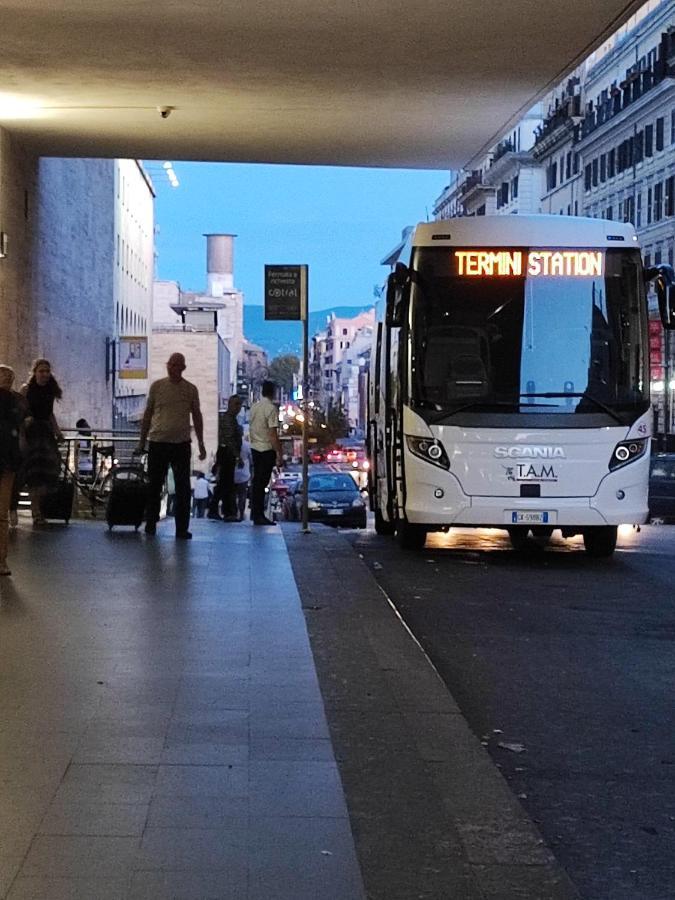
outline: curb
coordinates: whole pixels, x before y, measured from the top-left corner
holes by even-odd
[[[339,532],[319,525],[308,536],[292,525],[282,527],[304,613],[330,731],[347,801],[357,852],[368,897],[372,900],[579,900],[579,894],[467,723],[430,660],[364,562]]]

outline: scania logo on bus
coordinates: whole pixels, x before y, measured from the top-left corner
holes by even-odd
[[[514,446],[497,446],[494,451],[496,458],[525,459],[564,459],[565,455],[564,448],[557,446],[516,445]]]

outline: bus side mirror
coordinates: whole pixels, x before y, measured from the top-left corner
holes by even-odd
[[[670,265],[660,265],[645,270],[645,281],[654,281],[662,326],[667,330],[675,330],[675,272]]]
[[[407,267],[401,263],[397,263],[395,269],[389,276],[387,280],[386,299],[386,314],[385,319],[387,327],[400,327],[403,323],[405,305],[404,300],[405,291],[409,281],[409,271]]]

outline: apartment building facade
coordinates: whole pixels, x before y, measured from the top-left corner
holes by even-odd
[[[115,314],[114,339],[115,352],[112,363],[114,391],[113,404],[113,423],[116,428],[136,427],[144,410],[149,382],[147,371],[152,318],[154,271],[154,190],[151,181],[140,162],[135,160],[114,160],[113,165],[114,202],[113,224],[115,236],[113,279],[113,302]],[[137,369],[125,367],[124,353],[135,346],[145,355],[145,377]]]
[[[673,264],[675,257],[675,0],[650,0],[543,100],[511,133],[505,136],[481,159],[471,161],[464,172],[455,173],[433,208],[437,219],[468,215],[543,213],[587,216],[632,223],[637,230],[646,265]],[[672,435],[675,431],[675,341],[660,329],[653,295],[650,299],[650,315],[655,319],[651,333],[652,367],[651,375],[656,432]]]
[[[355,435],[363,430],[364,424],[362,412],[364,400],[360,395],[362,388],[361,374],[365,365],[366,355],[370,348],[374,324],[374,307],[351,317],[337,317],[333,314],[328,318],[325,328],[313,335],[311,340],[308,377],[309,389],[309,399],[325,411],[339,406],[348,418],[351,430]]]

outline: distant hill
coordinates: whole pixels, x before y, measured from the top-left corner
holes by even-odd
[[[289,353],[300,356],[302,350],[302,327],[299,321],[265,321],[264,316],[264,306],[244,304],[244,332],[246,339],[264,348],[271,360],[277,356]],[[352,317],[365,310],[371,308],[373,304],[359,306],[337,306],[309,313],[309,338],[324,327],[327,319],[332,313],[339,317]]]

